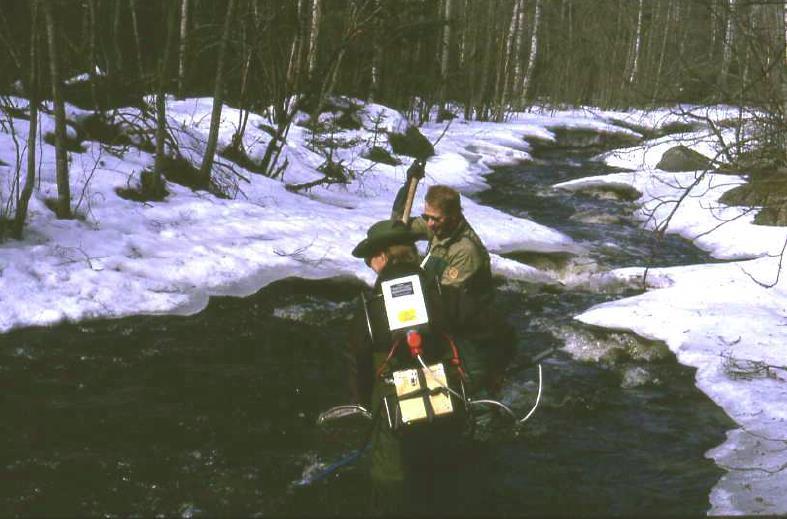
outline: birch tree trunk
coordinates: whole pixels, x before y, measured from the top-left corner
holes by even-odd
[[[532,25],[532,30],[527,68],[523,78],[521,90],[520,105],[523,107],[527,105],[527,100],[534,70],[538,55],[539,33],[541,21],[542,4],[542,0],[536,0],[534,15]]]
[[[462,25],[457,35],[457,62],[459,70],[464,70],[467,62],[467,56],[468,48],[467,36],[469,31],[467,14],[468,4],[467,0],[462,1],[464,2],[460,2],[459,15],[455,17],[462,20]]]
[[[228,0],[227,11],[225,17],[223,30],[221,38],[217,63],[216,77],[214,87],[214,93],[210,128],[207,140],[205,153],[199,173],[200,181],[207,186],[211,181],[211,175],[215,152],[217,147],[218,133],[221,117],[223,102],[224,78],[224,70],[232,20],[234,8],[236,0]]]
[[[178,66],[178,97],[183,97],[184,93],[184,86],[186,70],[186,64],[188,45],[189,4],[189,0],[181,0],[179,43]]]
[[[723,90],[726,86],[729,72],[731,64],[733,47],[735,36],[735,28],[736,0],[728,0],[727,19],[723,45],[721,70],[720,77],[720,82]]]
[[[641,42],[642,38],[642,24],[643,18],[644,0],[639,0],[637,21],[636,30],[633,46],[633,51],[630,70],[627,80],[628,84],[633,84],[637,78],[639,66]]]
[[[68,162],[68,152],[66,148],[66,120],[64,102],[62,96],[59,64],[58,33],[52,12],[52,2],[44,1],[43,5],[46,22],[49,56],[51,88],[53,99],[55,119],[56,178],[57,192],[57,199],[55,209],[56,216],[60,219],[68,219],[72,217],[70,205],[70,192]]]
[[[287,72],[287,84],[292,92],[297,92],[300,90],[302,69],[304,42],[306,35],[306,30],[307,24],[305,12],[305,0],[298,0],[297,11],[297,29],[291,46],[290,55]]]
[[[25,182],[20,193],[13,225],[11,231],[14,238],[21,239],[27,215],[29,203],[34,188],[36,173],[36,150],[38,118],[38,106],[39,102],[38,89],[38,24],[39,0],[33,0],[31,7],[31,28],[28,87],[30,112],[29,126],[27,140],[27,168]]]
[[[318,47],[318,43],[321,20],[322,10],[321,5],[323,0],[312,0],[313,2],[312,7],[309,40],[308,55],[308,74],[310,79],[312,78],[317,64]]]
[[[516,26],[516,33],[513,56],[514,67],[513,74],[513,81],[516,86],[514,90],[514,96],[518,95],[521,99],[521,87],[524,74],[524,65],[522,57],[525,21],[525,9],[524,0],[518,0],[519,5]]]
[[[503,56],[498,74],[498,80],[497,89],[498,93],[494,119],[497,122],[502,122],[508,102],[508,97],[510,85],[510,72],[516,34],[517,21],[521,0],[515,0],[508,31],[506,37],[506,42],[503,51]]]

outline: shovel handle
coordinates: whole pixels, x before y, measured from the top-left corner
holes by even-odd
[[[401,220],[406,226],[409,222],[409,219],[413,204],[415,195],[420,178],[416,176],[412,176],[408,181],[408,188],[404,206],[401,218]],[[423,167],[423,164],[420,166]]]

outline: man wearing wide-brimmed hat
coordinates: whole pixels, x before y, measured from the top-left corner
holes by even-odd
[[[462,441],[461,430],[467,422],[429,424],[429,429],[419,431],[413,436],[401,436],[389,428],[382,405],[383,397],[395,391],[390,383],[385,382],[394,371],[409,368],[413,360],[406,344],[397,349],[396,343],[402,344],[407,330],[390,331],[381,294],[383,282],[414,275],[419,277],[428,316],[428,327],[418,331],[423,335],[424,349],[441,358],[449,349],[444,341],[449,332],[445,327],[438,285],[433,277],[427,276],[419,265],[419,255],[414,243],[419,236],[400,221],[383,220],[375,223],[368,229],[366,237],[352,251],[353,256],[362,258],[378,275],[372,294],[363,302],[367,311],[359,311],[352,322],[347,351],[351,397],[354,402],[370,410],[375,420],[370,435],[370,474],[373,485],[375,510],[384,514],[402,513],[408,503],[430,488],[435,480],[456,472],[452,464],[462,456],[452,454]]]
[[[419,262],[418,253],[414,246],[415,241],[419,238],[419,234],[411,230],[400,221],[382,220],[372,225],[368,230],[366,238],[356,245],[352,252],[353,256],[363,259],[378,275],[389,262],[394,263],[410,263],[412,267],[417,267]]]

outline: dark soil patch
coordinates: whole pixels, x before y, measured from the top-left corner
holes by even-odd
[[[221,150],[219,154],[220,156],[229,160],[235,163],[249,171],[260,174],[264,174],[265,172],[262,166],[251,159],[245,151],[242,146],[231,145]]]
[[[64,142],[66,150],[70,152],[79,153],[83,153],[87,150],[81,145],[79,138],[75,139],[71,137],[67,134]],[[55,137],[54,133],[49,132],[44,135],[43,139],[45,143],[55,146]]]
[[[163,174],[167,180],[172,182],[194,190],[209,190],[211,184],[200,177],[199,172],[190,162],[181,157],[166,157],[163,162]]]
[[[360,119],[355,111],[342,111],[339,116],[335,119],[336,125],[341,128],[344,129],[358,130],[362,127]]]
[[[68,102],[84,109],[96,109],[104,111],[116,108],[142,104],[143,96],[134,81],[119,77],[115,78],[108,76],[97,76],[85,81],[78,81],[64,86],[63,93],[64,99]]]
[[[44,205],[54,213],[58,219],[77,219],[78,215],[73,212],[67,217],[59,210],[57,198],[44,198]],[[78,219],[83,219],[82,217]]]
[[[107,117],[100,113],[95,113],[79,121],[78,126],[78,130],[84,139],[88,140],[97,141],[110,146],[116,146],[133,145],[132,141],[119,125],[112,123]]]
[[[189,188],[195,191],[206,191],[219,198],[226,199],[231,198],[223,189],[212,180],[208,180],[201,177],[198,170],[192,164],[182,157],[168,157],[164,159],[163,170],[164,177],[169,181]]]
[[[394,166],[401,164],[401,161],[394,157],[385,149],[381,147],[377,146],[373,146],[369,151],[362,156],[367,159],[377,163],[381,163]]]
[[[157,201],[163,201],[169,193],[167,190],[164,181],[156,182],[152,171],[148,170],[142,172],[140,187],[116,188],[115,191],[118,196],[124,199],[138,202]]]

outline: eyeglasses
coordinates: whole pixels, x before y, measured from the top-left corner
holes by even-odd
[[[437,216],[426,214],[422,214],[421,217],[424,221],[428,223],[431,220],[435,222],[435,223],[439,223],[445,219],[445,216]]]

